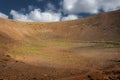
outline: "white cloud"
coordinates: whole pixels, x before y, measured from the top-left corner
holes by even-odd
[[[43,12],[42,13],[41,9],[35,6],[31,5],[28,6],[28,11],[31,11],[28,13],[24,13],[26,12],[26,8],[21,8],[21,13],[17,11],[13,10],[11,10],[10,14],[12,15],[14,20],[24,21],[39,22],[52,22],[69,20],[74,20],[79,18],[78,14],[80,13],[84,13],[95,14],[99,13],[99,10],[103,10],[104,12],[120,9],[120,0],[62,0],[64,1],[60,1],[59,6],[62,6],[58,9],[56,8],[54,4],[48,3],[46,7],[45,6],[45,11]],[[0,13],[0,17],[4,18],[8,18],[9,17],[5,14],[1,12]],[[65,14],[66,12],[68,16],[64,16],[61,14]],[[36,0],[36,1],[40,2],[44,0]]]
[[[100,5],[100,9],[101,7],[105,12],[110,11],[120,9],[120,0],[99,0],[98,3],[99,4],[100,3],[99,7]]]
[[[29,19],[33,20],[34,21],[40,21],[45,22],[58,21],[60,20],[61,14],[59,13],[49,12],[45,11],[47,12],[41,12],[40,9],[35,9],[35,10],[30,12],[28,15]]]
[[[9,17],[5,14],[0,12],[0,17],[4,18],[8,18]]]
[[[115,10],[120,8],[120,0],[64,0],[63,3],[63,8],[66,14],[67,13],[77,14],[80,13],[89,13],[93,14],[98,13],[100,9],[104,10],[105,12]]]
[[[45,10],[43,13],[40,8],[38,8],[35,6],[30,5],[28,6],[28,10],[31,12],[24,14],[24,12],[22,13],[19,12],[14,10],[11,10],[10,14],[12,15],[14,20],[24,21],[39,22],[52,22],[61,21],[70,20],[74,20],[79,18],[79,15],[77,14],[84,13],[95,14],[99,13],[99,10],[103,10],[104,12],[120,9],[120,0],[62,0],[64,1],[60,1],[59,5],[62,6],[58,9],[56,8],[54,4],[48,3],[46,7],[45,6]],[[4,17],[8,18],[8,16],[6,15],[2,14],[2,18],[3,16],[4,15]],[[66,14],[69,16],[64,16],[61,14]],[[40,2],[44,0],[35,0]],[[1,12],[0,15],[1,17]]]
[[[78,16],[76,15],[69,15],[67,16],[62,18],[62,21],[73,20],[78,19]]]
[[[54,21],[52,22],[59,21],[60,21],[61,15],[60,13],[49,12],[45,11],[47,12],[41,12],[41,10],[39,9],[34,9],[34,10],[27,14],[23,14],[18,12],[14,10],[11,10],[10,14],[12,15],[14,20],[25,21],[40,22],[38,21],[43,22],[50,22]]]
[[[98,8],[94,6],[96,6],[96,0],[64,0],[63,5],[63,7],[67,14],[68,13],[97,13],[98,11],[97,12]]]
[[[71,14],[65,17],[63,17],[61,13],[57,13],[49,11],[41,12],[41,10],[39,9],[34,9],[34,10],[27,14],[20,13],[14,10],[11,10],[10,14],[12,15],[14,20],[24,21],[31,22],[55,22],[60,21],[73,20],[78,19],[78,16],[77,15],[73,15]]]
[[[25,15],[14,10],[11,10],[10,14],[12,15],[14,20],[25,21],[30,21],[32,20],[28,19],[28,14]]]

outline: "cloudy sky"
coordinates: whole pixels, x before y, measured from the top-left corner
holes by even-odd
[[[58,21],[73,20],[82,18],[87,17],[89,16],[98,14],[104,12],[112,11],[120,9],[120,0],[0,0],[0,17],[5,18],[7,18],[22,21],[39,22],[54,22]]]

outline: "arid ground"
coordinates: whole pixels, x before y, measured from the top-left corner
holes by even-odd
[[[120,19],[120,11],[112,11],[114,12],[110,12],[101,14],[91,17],[79,20],[62,22],[48,23],[23,22],[15,21],[0,18],[0,80],[120,80],[120,23],[119,25]]]

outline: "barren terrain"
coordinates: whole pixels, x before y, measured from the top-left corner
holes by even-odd
[[[120,80],[120,23],[119,25],[120,19],[120,10],[101,14],[87,18],[86,18],[79,20],[70,21],[62,22],[47,23],[31,22],[22,22],[4,19],[0,18],[0,80]]]

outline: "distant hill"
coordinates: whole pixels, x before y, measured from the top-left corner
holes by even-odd
[[[30,39],[47,40],[63,40],[80,41],[82,42],[87,41],[91,42],[98,41],[120,41],[120,10],[116,11],[110,12],[105,13],[90,17],[77,20],[61,22],[46,23],[40,22],[22,22],[10,20],[0,18],[0,41],[4,42],[17,41],[26,41]]]

